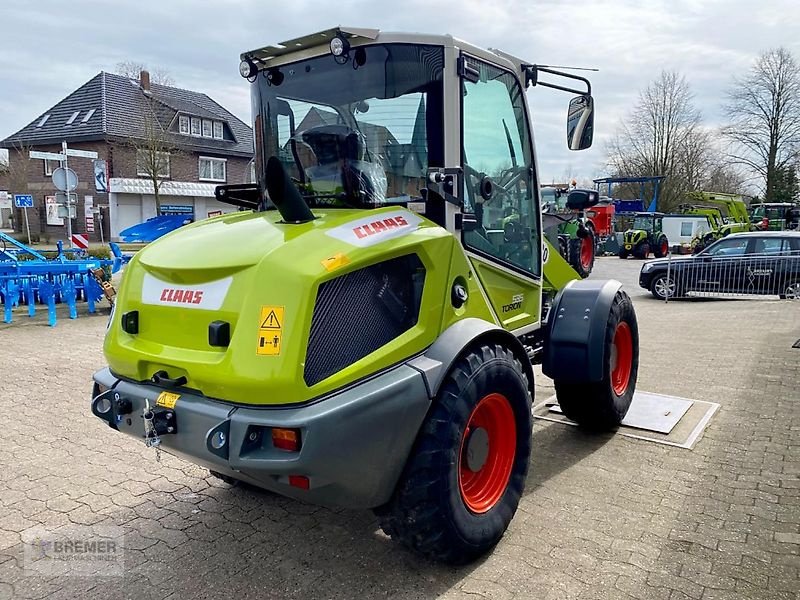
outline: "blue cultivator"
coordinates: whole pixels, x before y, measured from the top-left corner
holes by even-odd
[[[114,242],[110,244],[114,259],[89,258],[84,250],[72,248],[64,250],[62,242],[58,242],[58,253],[51,258],[0,232],[0,300],[3,304],[4,323],[12,323],[12,308],[26,303],[29,317],[35,316],[36,304],[46,304],[48,308],[49,325],[56,326],[56,304],[67,303],[70,318],[77,318],[77,301],[86,300],[89,313],[96,312],[96,303],[105,296],[113,306],[114,289],[105,279],[106,272],[116,273],[127,260]],[[75,257],[69,259],[67,252]]]

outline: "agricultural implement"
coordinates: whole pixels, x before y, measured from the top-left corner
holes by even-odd
[[[461,564],[487,552],[500,540],[516,510],[526,483],[531,444],[534,362],[553,380],[562,412],[587,429],[614,429],[626,414],[634,392],[638,365],[638,331],[633,305],[618,281],[582,280],[542,234],[538,176],[525,90],[529,85],[577,93],[569,103],[566,141],[572,151],[590,147],[593,129],[593,103],[589,80],[444,36],[393,33],[339,27],[242,54],[240,73],[251,82],[257,183],[217,187],[216,198],[246,210],[187,225],[138,252],[127,267],[103,346],[109,367],[94,374],[91,412],[113,429],[202,466],[227,482],[243,481],[306,502],[374,510],[385,533],[435,560]],[[579,211],[598,202],[596,190],[575,190],[568,195],[569,205]]]
[[[756,226],[752,224],[745,203],[740,195],[712,192],[699,191],[687,193],[686,198],[690,202],[680,205],[676,211],[682,214],[707,216],[711,224],[711,230],[695,237],[692,241],[692,251],[698,253],[713,242],[732,233],[740,233],[755,230]]]
[[[11,324],[14,306],[27,305],[29,317],[35,316],[37,304],[47,304],[49,325],[56,326],[56,304],[63,303],[68,305],[70,318],[77,318],[77,301],[86,300],[89,313],[96,312],[96,303],[104,297],[112,304],[115,292],[109,281],[111,274],[117,272],[126,260],[116,243],[110,244],[114,259],[95,258],[87,255],[85,251],[75,248],[64,249],[62,241],[58,242],[56,252],[40,252],[0,232],[0,298],[4,311],[3,322]]]

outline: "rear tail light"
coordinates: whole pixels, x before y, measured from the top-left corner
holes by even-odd
[[[310,482],[308,477],[299,475],[289,475],[288,479],[291,486],[306,490],[310,489]]]
[[[301,444],[300,430],[298,429],[272,428],[272,440],[274,447],[284,450],[296,452],[300,450]]]

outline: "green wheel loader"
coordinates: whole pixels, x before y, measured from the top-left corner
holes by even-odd
[[[488,551],[499,541],[514,515],[526,483],[531,444],[534,362],[553,380],[563,412],[588,430],[615,428],[625,415],[635,389],[638,363],[638,328],[632,303],[617,281],[582,280],[542,236],[537,167],[525,91],[530,85],[577,93],[569,104],[566,140],[573,151],[591,145],[594,107],[588,80],[440,35],[403,34],[339,27],[242,54],[240,69],[252,92],[257,183],[219,186],[216,197],[243,210],[185,226],[142,249],[128,265],[103,345],[108,366],[94,375],[91,412],[117,431],[202,466],[228,481],[241,481],[311,503],[374,510],[384,531],[403,544],[436,560],[462,564]],[[575,207],[596,201],[595,191],[573,191],[570,201]]]

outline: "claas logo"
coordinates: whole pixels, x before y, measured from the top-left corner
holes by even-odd
[[[188,304],[200,304],[203,296],[203,291],[181,290],[182,289],[163,288],[160,298],[161,302],[169,303]]]
[[[387,218],[353,228],[353,232],[358,239],[361,239],[387,231],[408,225],[408,223],[404,217],[400,216]]]

